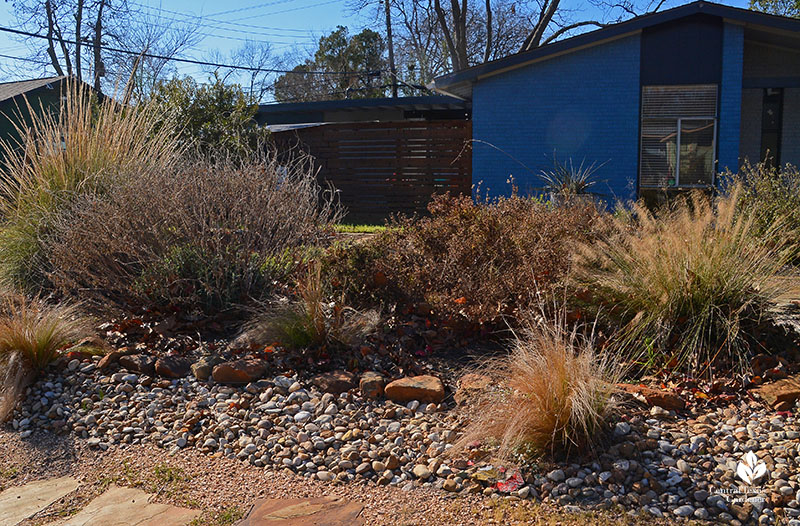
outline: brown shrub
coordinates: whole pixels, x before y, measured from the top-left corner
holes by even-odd
[[[174,168],[149,170],[123,177],[104,196],[84,198],[59,220],[55,236],[48,240],[48,249],[53,265],[51,280],[65,293],[78,293],[85,297],[125,308],[164,304],[215,311],[263,297],[276,281],[293,269],[296,252],[319,241],[338,212],[332,201],[325,197],[305,159],[285,160],[270,154],[248,164],[200,159],[185,162]]]
[[[555,206],[541,201],[514,196],[487,203],[476,203],[469,197],[436,196],[430,206],[431,217],[397,221],[372,241],[335,256],[340,267],[335,273],[336,280],[343,283],[350,280],[349,287],[361,292],[376,288],[389,290],[409,301],[429,303],[438,314],[480,323],[493,322],[505,316],[515,317],[519,312],[537,303],[541,294],[547,294],[566,274],[570,265],[570,252],[573,244],[593,238],[596,230],[604,221],[594,204],[578,200],[569,205]],[[355,285],[357,277],[347,264],[356,264],[362,280]]]

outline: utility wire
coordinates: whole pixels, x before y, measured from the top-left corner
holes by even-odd
[[[207,15],[198,15],[191,13],[166,9],[166,8],[150,6],[139,2],[128,1],[128,3],[142,7],[146,9],[178,15],[187,18],[234,26],[238,28],[242,27],[266,30],[270,30],[287,32],[310,33],[309,29],[283,28],[241,23],[209,18]],[[208,24],[200,23],[199,25],[203,27],[214,27]],[[231,29],[219,28],[228,31],[233,31],[239,29]],[[168,20],[181,21],[175,18],[166,18]],[[253,34],[259,34],[254,31]]]
[[[384,70],[362,71],[301,71],[267,68],[257,68],[245,66],[232,65],[192,59],[171,57],[143,52],[142,53],[128,50],[101,45],[101,49],[111,52],[156,59],[191,64],[254,72],[299,74],[304,75],[312,74],[325,75],[373,75],[381,73]],[[0,32],[4,32],[33,38],[48,39],[47,36],[21,30],[4,27],[0,27]],[[90,42],[83,42],[77,43],[72,40],[62,39],[61,41],[67,44],[74,45],[81,45],[93,48],[94,44]]]

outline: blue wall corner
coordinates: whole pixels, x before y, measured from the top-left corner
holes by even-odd
[[[542,186],[537,174],[542,170],[552,170],[554,153],[560,162],[571,160],[577,167],[580,163],[602,165],[595,174],[595,190],[611,201],[635,199],[638,163],[640,94],[640,36],[635,35],[550,59],[479,81],[473,88],[473,183],[480,184],[494,196],[510,194],[511,189],[507,182],[511,176],[522,192]]]
[[[743,26],[726,22],[723,27],[722,72],[720,87],[718,130],[718,162],[717,173],[721,173],[728,169],[734,172],[738,170],[741,115],[742,82],[744,43],[744,31]]]

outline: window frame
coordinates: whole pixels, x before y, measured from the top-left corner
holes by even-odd
[[[660,88],[673,86],[655,85],[641,85],[641,95],[639,125],[639,148],[638,187],[646,190],[661,189],[679,190],[684,189],[706,189],[715,187],[717,176],[717,146],[719,91],[719,84],[691,84],[689,85],[677,85],[673,87],[706,86],[714,86],[716,103],[714,115],[674,116],[645,115],[645,98],[644,93],[647,88]],[[642,159],[643,149],[643,126],[648,121],[674,121],[676,137],[675,146],[675,169],[673,175],[676,184],[671,185],[643,184],[643,172],[644,164]],[[693,184],[681,185],[680,180],[681,148],[682,121],[713,121],[713,132],[711,148],[713,155],[713,159],[711,171],[711,181],[707,184]]]
[[[685,188],[710,188],[715,186],[716,174],[717,154],[716,150],[717,136],[717,117],[706,117],[694,116],[692,117],[678,117],[677,122],[676,161],[675,178],[675,185],[667,188],[674,188],[678,189]],[[712,163],[711,180],[709,184],[693,184],[681,185],[680,181],[682,121],[713,121],[713,131],[711,149],[714,154],[714,158]],[[643,186],[646,188],[654,188],[649,186]]]

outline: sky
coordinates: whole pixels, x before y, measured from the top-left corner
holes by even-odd
[[[350,0],[271,0],[267,1],[249,0],[128,0],[129,4],[151,15],[153,20],[175,20],[198,25],[199,42],[185,52],[184,57],[208,61],[216,50],[224,57],[243,45],[246,40],[269,42],[276,56],[292,52],[299,55],[313,51],[319,38],[341,25],[346,25],[353,34],[368,26],[380,31],[382,21],[375,18],[379,0],[375,0],[376,7],[359,12],[352,12]],[[0,71],[14,71],[13,76],[3,72],[0,82],[46,76],[44,71],[18,69],[26,63],[0,56]],[[26,46],[6,33],[0,33],[0,55],[20,57],[26,55]],[[576,18],[601,18],[603,14],[584,0],[561,0],[564,6],[575,11]],[[6,1],[0,3],[0,27],[16,27],[12,2]],[[201,82],[208,78],[208,72],[196,65],[178,64],[178,75],[191,75]],[[730,5],[746,8],[748,0],[717,0]],[[672,0],[672,7],[688,0]],[[288,64],[289,69],[296,64]]]

